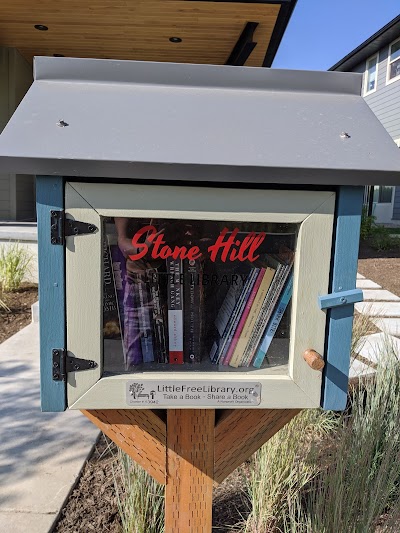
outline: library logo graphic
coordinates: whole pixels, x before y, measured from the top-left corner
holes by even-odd
[[[135,383],[134,383],[129,386],[129,392],[133,399],[138,400],[142,398],[145,398],[149,400],[154,400],[155,393],[154,389],[148,393],[143,392],[145,389],[143,384]]]

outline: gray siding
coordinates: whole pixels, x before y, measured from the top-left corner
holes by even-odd
[[[32,68],[20,54],[16,49],[0,47],[0,133],[12,114],[20,102],[32,82]],[[34,219],[35,209],[34,203],[35,199],[33,186],[34,180],[33,176],[21,176],[13,174],[0,174],[0,220],[19,220]]]
[[[0,220],[10,219],[10,182],[9,175],[3,173],[0,177]]]
[[[386,84],[388,60],[389,46],[380,49],[378,61],[378,67],[377,90],[373,93],[365,97],[365,100],[392,137],[394,139],[400,139],[400,79],[390,84]],[[362,63],[352,70],[361,73],[365,72],[366,64],[365,62]]]
[[[393,219],[396,220],[400,220],[400,186],[397,186],[395,189],[394,203],[393,214]]]
[[[389,49],[389,45],[380,50],[378,58],[378,66],[377,89],[374,93],[365,96],[365,100],[391,136],[395,140],[400,140],[400,79],[392,83],[386,84]],[[394,194],[394,202],[392,220],[400,220],[400,187],[396,186]],[[353,68],[353,72],[364,73],[366,68],[366,61]]]

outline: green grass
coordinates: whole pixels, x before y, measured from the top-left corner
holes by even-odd
[[[126,454],[118,449],[118,456],[117,465],[114,475],[114,479],[117,496],[118,507],[124,533],[163,533],[164,529],[164,487],[156,482],[143,468],[136,463]]]
[[[381,353],[382,363],[377,370],[376,379],[356,388],[352,396],[349,412],[342,415],[340,425],[335,438],[335,446],[330,456],[328,466],[318,477],[313,479],[305,500],[306,504],[301,508],[299,504],[300,496],[297,496],[297,517],[292,515],[292,520],[299,531],[306,531],[312,533],[328,533],[332,531],[340,531],[344,533],[360,533],[373,532],[381,516],[388,513],[393,515],[400,507],[400,365],[389,343]],[[391,530],[391,526],[387,523],[386,530]],[[297,530],[292,527],[288,531]]]
[[[22,246],[18,243],[11,243],[8,245],[4,245],[0,246],[0,286],[4,292],[16,290],[20,287],[23,280],[29,269],[33,257],[26,247]]]

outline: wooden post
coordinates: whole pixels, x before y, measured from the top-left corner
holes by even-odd
[[[212,496],[214,465],[214,435],[215,409],[169,409],[167,415],[167,468],[165,498],[165,533],[210,533],[212,528]]]
[[[157,481],[165,484],[165,533],[212,533],[212,497],[213,481],[220,483],[237,467],[248,458],[261,446],[298,413],[299,409],[241,409],[219,410],[217,421],[215,409],[171,409],[164,411],[125,409],[115,410],[87,410],[81,412],[86,416],[110,438],[146,470]]]

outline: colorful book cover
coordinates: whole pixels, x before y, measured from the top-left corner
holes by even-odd
[[[201,362],[201,350],[202,346],[201,339],[202,325],[203,319],[202,314],[202,295],[201,272],[201,262],[198,260],[185,260],[184,263],[184,351],[184,362],[197,363]]]
[[[137,289],[138,312],[140,336],[143,360],[144,363],[149,363],[154,362],[153,338],[151,309],[149,299],[145,275],[137,276],[135,285]]]
[[[149,269],[147,272],[147,276],[150,295],[150,303],[152,311],[153,336],[155,356],[158,363],[168,363],[168,344],[166,306],[164,303],[160,285],[160,272],[156,269]]]
[[[254,360],[252,365],[257,368],[260,368],[263,362],[269,347],[275,334],[292,295],[293,285],[293,273],[291,273],[284,290],[280,297],[279,302],[267,326]]]
[[[243,323],[243,325],[234,350],[232,356],[229,361],[230,366],[237,367],[241,365],[245,348],[249,339],[255,323],[257,319],[271,283],[275,274],[275,270],[269,267],[267,268],[262,268],[259,275],[260,281],[256,288],[256,293],[250,305],[251,306]]]
[[[293,251],[288,263],[286,257],[282,258],[269,258],[277,267],[276,272],[265,299],[263,303],[261,311],[254,326],[253,331],[246,347],[243,358],[242,363],[246,367],[253,358],[258,347],[265,329],[265,326],[268,322],[273,312],[292,267],[294,254]]]
[[[241,317],[258,275],[260,270],[259,268],[253,268],[246,283],[241,296],[235,308],[230,325],[227,332],[225,336],[225,342],[220,354],[219,359],[220,364],[226,364],[226,357],[230,346],[239,323]]]
[[[224,360],[224,364],[230,364],[231,360],[236,348],[237,344],[242,332],[245,323],[259,288],[264,274],[266,269],[261,268],[251,290],[235,331]]]
[[[184,364],[183,351],[183,305],[182,260],[178,259],[168,258],[166,261],[167,266],[168,284],[168,323],[169,345],[169,360],[170,364]]]

